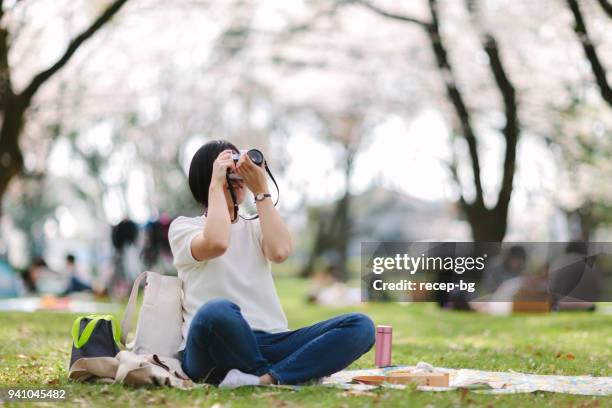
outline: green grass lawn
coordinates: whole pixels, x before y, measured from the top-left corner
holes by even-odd
[[[466,313],[442,311],[432,304],[364,304],[357,308],[329,309],[305,303],[306,282],[289,278],[278,279],[278,290],[292,329],[346,312],[359,311],[368,314],[378,324],[391,324],[394,328],[393,363],[398,364],[414,364],[421,361],[444,367],[507,371],[511,370],[543,374],[612,376],[612,315],[581,313],[542,315],[521,315],[506,317],[490,317]],[[116,385],[75,384],[66,380],[71,343],[69,331],[75,315],[58,313],[42,312],[38,313],[0,313],[0,387],[66,387],[72,405],[91,406],[210,406],[218,403],[226,407],[341,406],[473,406],[512,407],[516,406],[595,407],[612,406],[612,397],[585,397],[545,393],[497,396],[458,391],[435,393],[406,390],[382,390],[356,395],[341,390],[309,386],[296,391],[267,388],[252,388],[230,391],[207,387],[189,391],[155,388],[134,389]],[[353,364],[352,368],[373,367],[372,351]]]

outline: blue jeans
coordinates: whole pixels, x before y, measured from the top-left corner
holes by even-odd
[[[369,350],[374,344],[375,330],[371,319],[363,314],[353,313],[343,315],[297,330],[278,333],[270,333],[252,330],[242,315],[240,309],[236,304],[224,299],[216,299],[208,302],[199,309],[191,322],[185,348],[180,355],[184,372],[193,380],[216,384],[221,382],[229,370],[234,369],[260,376],[268,373],[280,384],[296,384],[326,376],[343,369]]]

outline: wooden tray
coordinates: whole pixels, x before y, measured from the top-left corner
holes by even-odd
[[[414,383],[425,386],[442,387],[449,387],[449,375],[446,373],[420,373],[398,372],[393,372],[386,376],[358,376],[351,378],[355,382],[370,385],[380,385],[385,382],[395,384],[401,384]]]
[[[399,384],[409,383],[413,382],[419,385],[437,387],[449,387],[449,373],[420,373],[398,372],[393,372],[388,374],[388,382]]]
[[[384,376],[357,376],[352,378],[352,382],[357,382],[362,384],[373,385],[379,385],[385,382],[387,382],[386,381],[388,377]]]

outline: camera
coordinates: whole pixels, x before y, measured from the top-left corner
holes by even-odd
[[[251,160],[255,165],[260,166],[264,163],[264,158],[263,154],[260,150],[256,149],[240,150],[240,153],[232,153],[231,158],[237,163],[240,158],[244,155],[248,155]],[[238,175],[232,172],[228,174],[229,180],[241,180],[242,178]]]
[[[262,152],[257,149],[246,149],[238,151],[240,152],[238,153],[233,152],[231,156],[232,160],[237,163],[243,155],[247,155],[254,164],[264,168],[266,172],[275,185],[277,192],[277,197],[274,206],[276,206],[279,200],[280,192],[276,181],[265,160]],[[242,180],[241,177],[228,169],[226,176],[228,187],[233,203],[234,212],[232,220],[238,219],[238,204],[236,199],[236,195],[232,181],[237,180]],[[247,220],[252,220],[260,217],[256,214],[249,218],[241,217]]]
[[[264,163],[264,157],[262,152],[257,149],[250,149],[246,150],[240,150],[240,153],[234,153],[232,154],[232,158],[236,163],[240,158],[240,157],[244,155],[248,155],[252,162],[257,165],[260,166]]]

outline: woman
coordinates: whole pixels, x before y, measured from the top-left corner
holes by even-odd
[[[176,268],[184,286],[183,327],[183,341],[179,353],[184,371],[192,379],[231,388],[247,385],[272,384],[295,384],[317,379],[343,369],[370,349],[374,342],[373,322],[363,314],[347,314],[290,332],[272,280],[270,261],[277,263],[285,261],[292,251],[292,241],[289,231],[273,204],[268,191],[264,168],[254,164],[248,155],[242,155],[236,164],[231,155],[240,151],[227,141],[213,141],[201,146],[192,160],[189,172],[189,185],[195,199],[204,206],[204,215],[197,217],[179,217],[170,225],[169,238]],[[226,181],[228,171],[240,177],[231,180],[238,204],[244,201],[246,187],[255,195],[259,220],[232,219],[234,215],[233,203]]]

